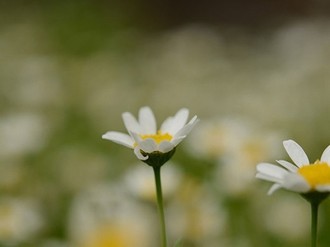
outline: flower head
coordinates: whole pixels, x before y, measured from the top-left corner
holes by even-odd
[[[326,193],[330,192],[330,144],[324,151],[320,160],[315,161],[314,163],[310,163],[308,157],[300,145],[292,140],[285,140],[283,143],[285,149],[292,160],[293,164],[284,160],[277,160],[280,166],[267,163],[261,163],[257,165],[257,178],[273,182],[275,183],[269,190],[268,194],[271,194],[275,191],[281,188],[304,194],[307,193],[315,193],[322,192]]]
[[[142,107],[139,111],[138,121],[131,113],[127,112],[122,114],[124,124],[129,134],[112,131],[105,133],[102,137],[103,139],[107,139],[135,150],[134,151],[135,155],[141,160],[150,165],[162,165],[174,154],[175,148],[189,133],[197,122],[198,120],[197,116],[195,116],[187,123],[189,112],[189,110],[184,108],[178,111],[175,116],[167,118],[162,124],[158,131],[155,117],[152,111],[149,107]]]

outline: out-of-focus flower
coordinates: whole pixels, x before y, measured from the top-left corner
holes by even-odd
[[[308,214],[306,214],[305,205],[301,204],[301,199],[296,197],[288,196],[285,194],[281,194],[283,200],[274,200],[267,206],[267,210],[263,210],[262,224],[271,234],[275,235],[275,237],[284,239],[288,241],[292,241],[305,240],[306,234],[309,228],[308,224],[310,219]]]
[[[223,242],[219,238],[224,232],[226,219],[227,215],[222,206],[212,192],[211,188],[204,183],[191,178],[187,177],[182,179],[182,181],[173,200],[168,203],[169,233],[177,239],[181,238],[184,242],[193,243],[197,246],[202,246],[206,243],[211,246],[214,241],[218,241],[218,244]]]
[[[279,153],[279,150],[272,145],[278,140],[278,135],[270,133],[259,133],[251,132],[250,135],[242,139],[241,141],[232,152],[224,155],[216,169],[215,173],[219,182],[221,184],[220,188],[223,193],[229,194],[232,196],[239,196],[249,192],[255,182],[255,171],[256,163],[263,159],[274,157],[274,155]]]
[[[26,241],[34,237],[41,230],[44,223],[44,220],[41,214],[40,205],[36,202],[32,200],[16,198],[2,198],[0,202],[0,241],[12,244],[16,244],[22,241]]]
[[[175,148],[189,133],[198,121],[197,116],[195,116],[187,123],[189,112],[189,110],[184,108],[178,111],[174,117],[169,117],[162,123],[161,127],[157,132],[157,129],[155,117],[152,111],[149,107],[142,107],[139,112],[139,118],[137,122],[136,118],[130,113],[126,112],[122,115],[124,123],[129,135],[114,131],[108,132],[102,136],[103,139],[107,139],[130,148],[134,149],[134,152],[139,159],[144,161],[152,166],[155,159],[161,159],[159,163],[165,163],[174,153]],[[150,162],[147,160],[153,160]]]
[[[275,157],[281,153],[275,144],[280,138],[280,133],[264,129],[259,127],[254,122],[244,118],[227,117],[223,118],[212,119],[203,121],[195,131],[191,135],[188,142],[188,151],[192,151],[192,155],[206,159],[216,160],[217,164],[213,173],[213,179],[222,194],[226,194],[232,196],[240,196],[249,191],[255,181],[255,171],[256,163],[264,159]]]
[[[36,151],[43,147],[47,139],[49,133],[48,124],[41,116],[36,114],[30,113],[22,113],[20,114],[11,114],[1,118],[0,121],[0,147],[1,145],[0,154],[3,157],[18,156],[23,155],[27,153]]]
[[[125,173],[124,180],[128,190],[136,197],[145,200],[150,201],[154,201],[156,197],[154,176],[152,176],[152,172],[145,166],[138,165],[131,169]],[[162,169],[162,182],[166,185],[162,187],[164,198],[165,200],[172,195],[173,195],[174,191],[178,188],[182,179],[182,175],[175,164],[171,162],[166,166]]]
[[[78,195],[74,200],[69,215],[69,234],[73,246],[82,247],[130,247],[134,246],[141,247],[150,247],[154,245],[152,241],[155,235],[151,229],[153,224],[152,218],[147,210],[136,202],[126,197],[126,191],[121,189],[123,184],[106,184],[92,187]]]
[[[200,158],[213,159],[217,159],[225,157],[229,153],[233,153],[233,150],[237,148],[242,139],[245,139],[249,134],[251,132],[249,124],[246,121],[228,117],[229,118],[221,118],[206,120],[202,122],[196,130],[191,135],[190,141],[188,143],[189,151],[191,151],[191,154]]]
[[[282,166],[280,167],[274,164],[264,163],[257,164],[257,173],[256,177],[267,181],[274,182],[274,184],[267,193],[271,194],[275,191],[281,188],[285,188],[285,189],[300,193],[314,192],[330,192],[330,145],[325,149],[320,159],[313,163],[310,163],[308,157],[300,145],[292,140],[287,140],[283,142],[284,147],[294,164],[284,160],[280,160],[276,161]]]

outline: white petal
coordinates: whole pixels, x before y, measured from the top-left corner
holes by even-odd
[[[157,129],[156,128],[156,122],[155,117],[152,111],[149,107],[142,107],[139,112],[139,122],[144,134],[156,134]]]
[[[172,126],[173,124],[173,117],[168,117],[162,124],[160,128],[160,131],[163,133],[171,133]]]
[[[274,192],[283,187],[279,184],[273,184],[267,193],[269,195],[273,194]]]
[[[305,179],[301,176],[295,173],[288,173],[284,178],[282,185],[283,187],[287,189],[295,192],[302,193],[308,192],[311,188],[310,186]]]
[[[189,123],[179,130],[174,136],[175,139],[179,137],[188,135],[193,128],[199,120],[197,117],[198,116],[194,116],[189,122]]]
[[[134,142],[130,136],[126,134],[119,132],[113,131],[109,131],[111,132],[108,132],[103,135],[102,136],[103,139],[106,139],[114,142],[125,146],[131,148],[133,148]]]
[[[298,168],[298,167],[287,161],[283,160],[277,160],[278,163],[288,170],[292,172],[297,172]]]
[[[321,157],[321,161],[330,164],[330,144],[324,151]]]
[[[317,187],[316,185],[316,190],[320,192],[330,192],[330,185],[318,185]]]
[[[181,137],[176,137],[170,141],[172,142],[171,143],[175,146],[177,146],[182,140],[186,138],[186,136],[179,136]]]
[[[146,160],[150,157],[148,156],[143,156],[141,152],[140,151],[139,147],[138,146],[134,148],[134,152],[138,159],[142,160]]]
[[[256,178],[272,182],[276,183],[280,183],[278,184],[282,183],[282,179],[280,179],[277,177],[272,176],[261,173],[257,173],[256,176]]]
[[[174,135],[181,129],[184,127],[188,119],[189,114],[189,110],[185,108],[183,108],[179,110],[172,119],[172,126],[169,126],[170,128],[168,132],[172,135]]]
[[[271,177],[279,179],[283,179],[284,176],[289,173],[286,169],[283,168],[276,165],[275,165],[268,163],[262,163],[258,164],[256,168],[257,168],[257,172],[268,176]]]
[[[167,141],[162,141],[159,145],[159,151],[163,153],[166,153],[172,150],[173,150],[174,146],[175,147],[171,142]]]
[[[123,117],[124,124],[128,132],[142,133],[142,129],[140,125],[136,119],[131,113],[127,112],[126,112],[122,114],[122,119]]]
[[[142,141],[141,137],[136,133],[131,131],[129,131],[129,133],[135,142],[136,143],[138,143]]]
[[[150,153],[158,150],[158,147],[156,143],[153,138],[149,138],[138,142],[138,145],[140,149],[147,153]]]
[[[287,140],[283,142],[283,144],[288,154],[294,163],[299,167],[310,164],[309,160],[306,154],[300,145],[295,142],[296,141],[291,140]]]

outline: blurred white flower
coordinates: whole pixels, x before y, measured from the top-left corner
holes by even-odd
[[[220,118],[213,120],[204,120],[192,134],[188,141],[188,151],[192,151],[192,155],[203,158],[215,160],[217,163],[212,181],[216,182],[216,187],[224,194],[235,196],[242,195],[248,191],[255,182],[255,171],[256,163],[264,159],[268,159],[282,153],[275,145],[280,138],[280,134],[276,132],[260,128],[251,121],[241,118]]]
[[[73,246],[82,247],[130,247],[134,246],[139,247],[152,247],[154,234],[151,227],[153,223],[152,219],[145,209],[135,202],[127,198],[121,184],[106,184],[92,187],[78,195],[74,200],[69,215],[69,233]]]
[[[153,173],[148,167],[137,165],[133,168],[128,170],[125,174],[124,181],[127,188],[135,197],[149,201],[155,201],[156,199],[155,183]],[[176,191],[178,187],[181,182],[182,176],[181,172],[179,171],[174,163],[170,161],[167,166],[162,167],[162,183],[164,184],[162,187],[163,196],[165,200],[172,195]]]
[[[249,127],[246,121],[240,120],[233,118],[219,118],[217,119],[205,120],[199,124],[199,125],[191,135],[187,143],[188,151],[193,155],[200,158],[214,159],[219,160],[217,159],[222,158],[228,154],[233,152],[238,147],[241,140],[245,138],[250,133]]]
[[[284,160],[279,160],[277,161],[281,166],[274,165],[269,163],[261,163],[257,165],[257,173],[256,177],[268,181],[275,183],[269,190],[268,194],[271,194],[275,191],[281,188],[285,188],[285,189],[300,193],[305,193],[313,191],[320,192],[330,192],[330,145],[325,149],[320,159],[313,163],[311,163],[301,146],[292,140],[287,140],[283,142],[284,147],[294,164]]]
[[[0,240],[7,243],[16,244],[22,241],[26,241],[34,237],[42,228],[44,224],[44,220],[41,211],[41,207],[36,201],[27,199],[19,198],[9,198],[8,197],[0,199]]]
[[[114,131],[108,132],[102,136],[103,139],[107,139],[135,150],[133,151],[140,160],[147,160],[152,153],[157,152],[165,154],[171,152],[189,133],[198,121],[197,116],[195,116],[187,123],[189,113],[188,109],[184,108],[178,111],[174,117],[170,117],[165,120],[161,126],[160,130],[157,131],[156,120],[152,110],[148,107],[142,107],[139,112],[139,118],[138,122],[130,112],[126,112],[122,115],[124,123],[129,135]]]
[[[214,195],[209,187],[204,183],[191,178],[185,178],[179,187],[174,199],[169,202],[167,210],[169,231],[171,236],[175,239],[180,239],[196,244],[196,246],[202,246],[206,243],[211,246],[213,242],[222,243],[221,237],[224,232],[225,223],[227,215],[220,204],[219,200]]]
[[[256,163],[261,160],[273,157],[280,152],[274,145],[280,137],[271,133],[251,133],[251,136],[245,139],[234,149],[232,153],[226,154],[224,158],[217,167],[215,173],[220,184],[220,189],[223,193],[232,195],[233,196],[238,196],[250,192],[255,181],[255,173]]]
[[[0,147],[1,145],[0,153],[2,157],[7,157],[18,156],[26,154],[32,152],[37,151],[42,148],[46,141],[49,133],[48,124],[44,118],[39,115],[32,113],[23,113],[19,114],[12,114],[4,116],[0,119]]]
[[[320,68],[327,58],[325,51],[329,48],[330,37],[329,22],[306,22],[302,21],[293,23],[283,28],[276,33],[272,43],[274,46],[274,53],[280,56],[281,61],[280,66],[282,66],[281,71],[292,79],[296,79],[289,74],[296,75],[300,75],[298,82],[294,80],[291,83],[303,82],[302,76],[305,76]],[[288,79],[285,83],[290,83]]]
[[[263,210],[262,221],[266,229],[277,237],[289,241],[295,241],[305,239],[306,233],[310,232],[309,231],[309,224],[310,218],[309,214],[306,214],[306,210],[305,205],[301,204],[301,199],[296,197],[281,195],[283,196],[282,200],[276,200],[267,205],[267,210]]]

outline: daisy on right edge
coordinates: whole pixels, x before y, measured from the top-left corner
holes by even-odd
[[[310,203],[311,207],[311,247],[317,247],[317,230],[318,210],[319,204],[330,194],[330,144],[323,152],[321,158],[313,163],[310,163],[308,157],[300,145],[292,140],[285,140],[283,143],[285,149],[292,160],[293,163],[283,160],[276,160],[280,166],[268,163],[261,163],[257,165],[257,172],[256,177],[274,183],[268,192],[269,195],[281,188],[298,193]]]
[[[275,183],[274,184],[267,193],[271,194],[275,191],[281,188],[300,193],[317,192],[330,192],[330,144],[324,151],[320,160],[315,161],[314,163],[310,163],[308,157],[300,145],[292,140],[287,140],[283,142],[284,147],[294,164],[284,160],[277,160],[280,166],[268,163],[261,163],[257,165],[257,173],[255,177]]]

